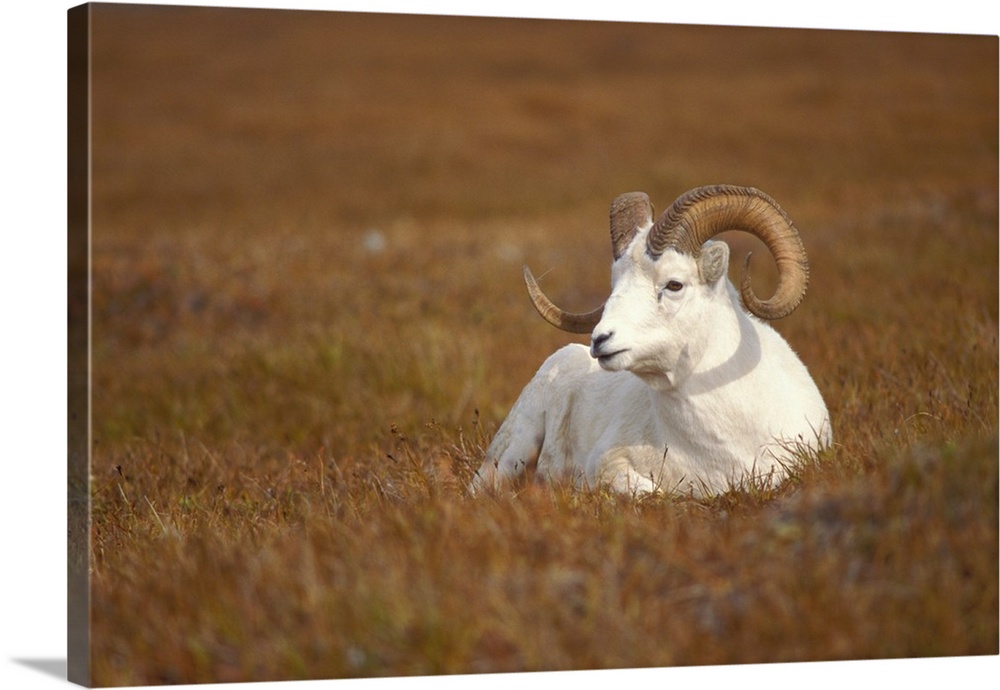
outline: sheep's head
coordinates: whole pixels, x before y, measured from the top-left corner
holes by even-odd
[[[809,277],[805,252],[793,223],[770,197],[753,188],[722,185],[696,188],[681,196],[653,223],[653,205],[644,193],[624,193],[612,202],[610,214],[613,255],[611,295],[602,307],[588,313],[568,313],[555,306],[541,291],[527,266],[523,274],[534,306],[547,321],[564,330],[579,333],[592,332],[591,354],[607,369],[658,369],[668,364],[655,359],[682,357],[682,353],[669,351],[669,343],[675,343],[675,349],[689,346],[693,334],[707,326],[709,311],[728,301],[728,245],[710,239],[727,230],[743,230],[761,239],[773,255],[778,269],[778,285],[772,298],[760,300],[751,288],[749,272],[750,253],[745,259],[740,291],[746,310],[763,319],[778,319],[794,311],[804,295]],[[642,351],[644,343],[656,343],[656,354],[647,362]]]

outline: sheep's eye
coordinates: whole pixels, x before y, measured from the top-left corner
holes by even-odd
[[[683,287],[683,283],[675,280],[672,280],[665,284],[665,289],[672,292],[676,292],[680,291]]]

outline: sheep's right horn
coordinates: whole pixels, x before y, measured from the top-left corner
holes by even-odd
[[[610,229],[614,259],[619,259],[631,242],[640,228],[652,223],[653,207],[647,194],[640,192],[632,192],[619,195],[613,201],[610,208]],[[567,312],[554,305],[542,292],[528,267],[524,265],[523,272],[524,280],[530,297],[535,308],[546,321],[562,330],[575,333],[590,333],[600,320],[603,312],[603,306],[586,313]]]
[[[654,210],[647,194],[640,192],[631,192],[620,195],[613,200],[610,209],[610,230],[615,261],[622,255],[640,228],[652,224]]]
[[[590,333],[600,320],[603,312],[603,306],[587,313],[577,313],[567,312],[555,306],[542,292],[529,268],[524,265],[523,276],[528,292],[534,306],[541,316],[549,323],[562,330],[574,333]]]

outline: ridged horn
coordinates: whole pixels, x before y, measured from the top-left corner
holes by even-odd
[[[640,192],[631,192],[620,195],[614,199],[610,207],[609,219],[614,260],[618,259],[629,245],[640,228],[649,225],[652,221],[654,210],[647,194]],[[565,331],[576,333],[590,333],[600,320],[604,305],[588,313],[567,312],[554,305],[542,292],[528,267],[524,266],[523,270],[524,280],[531,300],[537,311],[547,322]]]
[[[632,192],[619,195],[613,201],[610,208],[610,230],[614,257],[615,261],[622,255],[636,234],[639,228],[651,224],[653,217],[654,210],[648,196],[642,192]]]
[[[761,240],[772,254],[778,269],[778,285],[773,296],[761,301],[751,289],[749,269],[750,253],[745,259],[740,290],[744,305],[753,314],[764,319],[777,319],[788,315],[799,305],[806,291],[809,274],[807,257],[798,232],[791,220],[772,198],[755,188],[726,185],[712,185],[693,189],[679,197],[654,223],[647,236],[647,252],[656,259],[669,248],[697,257],[704,242],[722,232],[732,230],[747,232]]]

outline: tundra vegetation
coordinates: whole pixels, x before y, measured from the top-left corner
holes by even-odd
[[[94,684],[140,684],[997,654],[998,650],[998,310],[997,39],[980,37],[352,15],[97,5],[93,25],[93,228],[92,669]],[[753,185],[776,197],[800,229],[813,271],[800,309],[773,324],[806,364],[828,406],[835,434],[833,447],[804,459],[779,486],[746,483],[710,498],[640,496],[528,484],[513,496],[469,497],[466,487],[514,399],[548,354],[570,341],[587,342],[544,324],[525,295],[520,266],[527,260],[553,303],[584,312],[608,296],[607,208],[618,193],[642,188],[662,205],[693,186],[719,182]],[[773,287],[764,249],[755,253],[754,290],[766,296]],[[741,258],[754,241],[733,236],[731,254]]]

